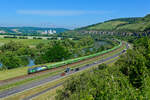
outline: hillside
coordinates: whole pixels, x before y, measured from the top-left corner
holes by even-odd
[[[97,31],[111,31],[115,32],[113,31],[118,32],[141,32],[145,31],[150,30],[150,14],[144,17],[140,17],[126,18],[113,19],[108,21],[105,21],[105,22],[92,25],[78,29],[76,30],[83,30],[94,31],[92,30]]]
[[[0,27],[0,33],[4,33],[2,34],[9,33],[24,34],[38,34],[36,33],[42,34],[46,33],[46,32],[51,30],[52,31],[56,31],[56,33],[58,33],[63,32],[68,30],[69,29],[61,28],[47,28],[33,27]]]

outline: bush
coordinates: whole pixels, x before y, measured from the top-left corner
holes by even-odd
[[[134,50],[129,50],[127,54],[121,57],[121,59],[117,61],[117,66],[119,66],[122,73],[129,77],[130,82],[131,82],[134,87],[139,88],[142,86],[143,80],[148,74],[148,71],[146,65],[146,58],[141,54],[137,51],[136,50],[132,51]]]
[[[118,100],[122,99],[133,100],[138,98],[138,92],[135,91],[137,90],[133,88],[130,84],[128,80],[119,70],[115,68],[115,69],[111,67],[112,68],[107,68],[103,70],[99,70],[95,69],[95,70],[84,73],[78,76],[73,77],[65,83],[64,88],[65,89],[57,91],[57,93],[56,100]]]
[[[108,68],[107,67],[107,65],[105,64],[100,64],[98,67],[99,70],[104,69]]]

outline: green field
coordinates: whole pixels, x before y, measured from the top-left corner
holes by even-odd
[[[6,70],[0,71],[0,80],[5,80],[10,78],[19,76],[24,75],[26,75],[28,67],[22,67],[13,69],[9,70]]]
[[[34,46],[40,43],[47,43],[51,41],[51,40],[37,39],[19,39],[5,38],[0,38],[0,46],[6,43],[9,43],[11,41],[19,42],[26,45],[33,46]]]

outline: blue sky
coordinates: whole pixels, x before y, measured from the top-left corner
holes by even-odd
[[[84,26],[96,23],[105,21],[105,20],[123,17],[140,17],[150,13],[150,0],[0,0],[0,25],[3,26],[31,26],[52,27],[63,27],[72,28]]]

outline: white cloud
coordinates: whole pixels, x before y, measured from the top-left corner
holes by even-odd
[[[17,13],[19,14],[34,15],[39,15],[54,16],[69,16],[80,15],[95,14],[105,14],[112,13],[112,11],[91,11],[77,10],[18,10]]]

